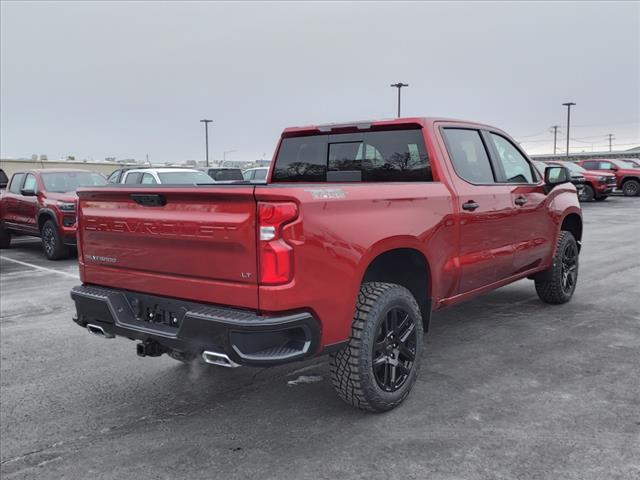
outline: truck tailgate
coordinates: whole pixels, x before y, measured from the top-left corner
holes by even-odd
[[[241,185],[174,187],[163,186],[141,187],[118,186],[79,191],[78,226],[80,271],[83,282],[147,293],[257,309],[256,216],[256,205],[253,186]]]

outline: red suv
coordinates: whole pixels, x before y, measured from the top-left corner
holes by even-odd
[[[635,196],[640,194],[640,169],[636,167],[633,163],[623,160],[616,160],[591,159],[589,160],[583,160],[578,162],[581,166],[590,171],[606,173],[612,173],[615,175],[617,188],[622,190],[624,196]]]
[[[616,186],[616,178],[612,173],[604,172],[596,172],[587,170],[578,164],[570,161],[548,161],[547,165],[557,165],[566,167],[574,174],[584,176],[581,193],[579,191],[579,197],[581,201],[603,201],[611,194]]]
[[[9,186],[0,199],[0,248],[9,248],[12,235],[28,235],[41,237],[45,255],[52,261],[69,256],[69,246],[76,245],[76,207],[77,197],[74,191],[81,186],[97,186],[107,184],[106,179],[100,174],[84,170],[50,169],[38,169],[14,173]]]

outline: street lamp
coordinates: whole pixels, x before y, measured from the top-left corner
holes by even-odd
[[[575,106],[577,104],[573,102],[567,102],[562,104],[562,105],[567,107],[567,123],[566,144],[566,157],[569,157],[569,144],[570,124],[570,114],[571,106]]]
[[[199,121],[205,124],[205,138],[206,158],[206,166],[209,167],[209,155],[208,134],[208,124],[212,122],[212,120],[208,119],[203,119]]]
[[[397,88],[398,92],[397,103],[397,110],[398,112],[397,115],[399,119],[401,115],[401,88],[403,87],[407,87],[410,85],[400,82],[395,84],[391,84],[390,87],[394,87]]]

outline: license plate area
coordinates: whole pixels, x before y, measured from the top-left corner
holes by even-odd
[[[132,313],[133,318],[136,324],[159,331],[175,333],[180,327],[188,310],[187,305],[182,302],[163,298],[140,294],[129,293],[125,295]]]

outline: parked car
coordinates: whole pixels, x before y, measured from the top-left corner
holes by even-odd
[[[616,181],[616,187],[622,191],[625,196],[635,196],[640,194],[640,171],[632,164],[624,160],[616,160],[591,159],[577,162],[584,168],[590,171],[614,174]]]
[[[288,128],[282,133],[268,185],[244,184],[181,188],[167,186],[83,189],[79,193],[80,284],[70,292],[77,308],[75,323],[104,338],[120,336],[138,340],[137,353],[142,356],[168,355],[183,362],[200,358],[207,363],[226,367],[275,365],[331,353],[331,378],[339,396],[352,406],[371,411],[386,411],[403,402],[415,382],[431,313],[524,278],[533,279],[540,300],[553,304],[568,303],[576,287],[582,231],[581,209],[567,168],[549,165],[541,176],[515,141],[501,130],[478,123],[437,119],[410,118],[350,124]]]
[[[245,170],[242,174],[245,181],[249,181],[253,183],[265,183],[266,181],[269,169],[268,167],[255,167],[257,168],[252,168]]]
[[[624,160],[625,162],[630,164],[635,168],[640,168],[640,160],[628,158],[620,159],[620,160]]]
[[[240,181],[244,181],[243,175],[241,170],[236,168],[213,168],[209,167],[200,169],[212,178],[216,183],[231,183]]]
[[[13,235],[29,235],[41,238],[44,253],[49,260],[57,260],[68,256],[70,246],[76,245],[76,188],[83,186],[101,186],[107,183],[105,178],[97,173],[83,170],[61,169],[33,169],[13,174],[10,184],[0,199],[0,248],[9,248]]]
[[[123,167],[116,170],[111,173],[107,178],[108,182],[117,184],[122,182],[121,181],[123,176],[126,171],[134,169],[138,169],[141,167],[135,166],[130,166],[126,167]]]
[[[584,182],[582,190],[579,194],[579,200],[587,202],[594,201],[604,201],[612,193],[615,188],[616,182],[614,174],[604,172],[592,172],[585,169],[575,162],[567,161],[548,161],[547,165],[557,165],[566,166],[573,174],[579,174],[584,178]]]
[[[542,176],[547,166],[552,165],[564,166],[569,169],[571,182],[576,187],[576,191],[579,199],[583,201],[585,182],[585,178],[580,170],[585,170],[571,162],[552,162],[532,161]]]
[[[206,184],[214,183],[211,177],[200,170],[184,168],[174,168],[168,167],[166,168],[151,168],[133,169],[125,171],[121,176],[120,183],[127,184]]]
[[[6,174],[3,169],[0,169],[0,190],[6,188],[8,184],[8,178]]]

